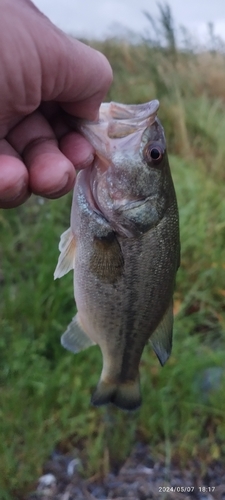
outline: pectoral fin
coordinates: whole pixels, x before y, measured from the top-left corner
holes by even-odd
[[[113,283],[121,276],[123,268],[124,262],[123,255],[118,241],[114,232],[110,232],[109,234],[100,238],[95,236],[93,243],[93,252],[90,261],[90,271],[94,274],[101,280],[105,282]]]
[[[60,253],[57,265],[54,274],[54,279],[60,278],[66,274],[71,270],[74,268],[75,253],[76,245],[75,238],[71,230],[71,228],[69,228],[62,234],[60,239],[59,246]]]
[[[66,331],[65,331],[61,337],[61,343],[64,348],[75,353],[77,353],[91,346],[95,345],[95,344],[87,335],[83,330],[80,325],[79,323],[80,323],[78,314],[76,314],[72,321],[68,326]]]
[[[171,353],[172,347],[172,343],[173,321],[173,306],[172,301],[167,310],[157,328],[151,336],[149,340],[151,344],[153,349],[157,356],[162,366],[165,364]]]

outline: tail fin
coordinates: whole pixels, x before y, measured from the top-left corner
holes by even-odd
[[[138,378],[137,380],[119,384],[115,384],[106,382],[100,380],[100,381],[93,395],[91,400],[92,404],[96,406],[100,406],[105,404],[112,403],[118,407],[123,410],[134,410],[141,406],[141,401],[140,386]]]

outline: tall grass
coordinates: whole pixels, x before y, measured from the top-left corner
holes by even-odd
[[[57,201],[46,201],[34,197],[18,209],[0,212],[0,283],[1,287],[0,318],[1,331],[0,342],[0,431],[0,499],[7,500],[20,498],[42,471],[43,463],[56,446],[74,455],[81,454],[84,474],[105,473],[112,464],[123,462],[137,438],[148,442],[154,455],[167,460],[177,459],[185,466],[193,457],[198,458],[201,465],[225,456],[225,381],[224,362],[225,340],[225,192],[224,184],[225,134],[225,70],[223,53],[178,51],[175,38],[169,38],[167,44],[153,44],[148,40],[134,46],[124,41],[109,40],[95,45],[108,56],[114,70],[114,82],[107,99],[138,104],[156,97],[161,101],[160,118],[166,131],[171,167],[179,203],[182,252],[174,303],[175,319],[173,354],[162,370],[150,347],[146,347],[141,364],[141,376],[143,404],[139,412],[128,415],[113,408],[95,409],[89,405],[90,393],[97,382],[101,367],[101,357],[97,346],[75,356],[63,350],[60,344],[60,336],[75,312],[71,273],[61,280],[53,281],[53,273],[58,254],[58,239],[69,223],[71,194]]]

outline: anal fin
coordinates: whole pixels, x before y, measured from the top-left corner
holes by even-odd
[[[157,356],[162,366],[166,363],[171,353],[172,347],[173,320],[173,306],[172,301],[158,326],[151,336],[149,340],[153,349]]]
[[[76,315],[68,326],[66,331],[65,331],[61,337],[61,343],[64,348],[75,353],[77,353],[91,346],[95,345],[95,344],[87,335],[83,330],[80,325],[79,322],[79,317],[77,313]]]

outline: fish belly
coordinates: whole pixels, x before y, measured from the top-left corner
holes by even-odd
[[[141,356],[146,343],[157,327],[164,315],[171,301],[178,262],[178,246],[179,241],[178,228],[170,222],[174,209],[170,208],[172,212],[167,214],[157,226],[146,233],[136,238],[127,238],[116,235],[116,240],[123,258],[123,265],[113,281],[111,274],[102,276],[102,269],[105,265],[104,248],[98,248],[98,266],[93,265],[94,248],[96,243],[96,235],[86,228],[78,242],[74,273],[75,279],[74,288],[78,313],[85,331],[93,341],[100,346],[103,358],[103,368],[99,385],[93,399],[94,404],[104,404],[110,400],[121,407],[131,409],[140,405],[139,378],[138,369]],[[111,259],[117,259],[117,255],[112,252]]]

